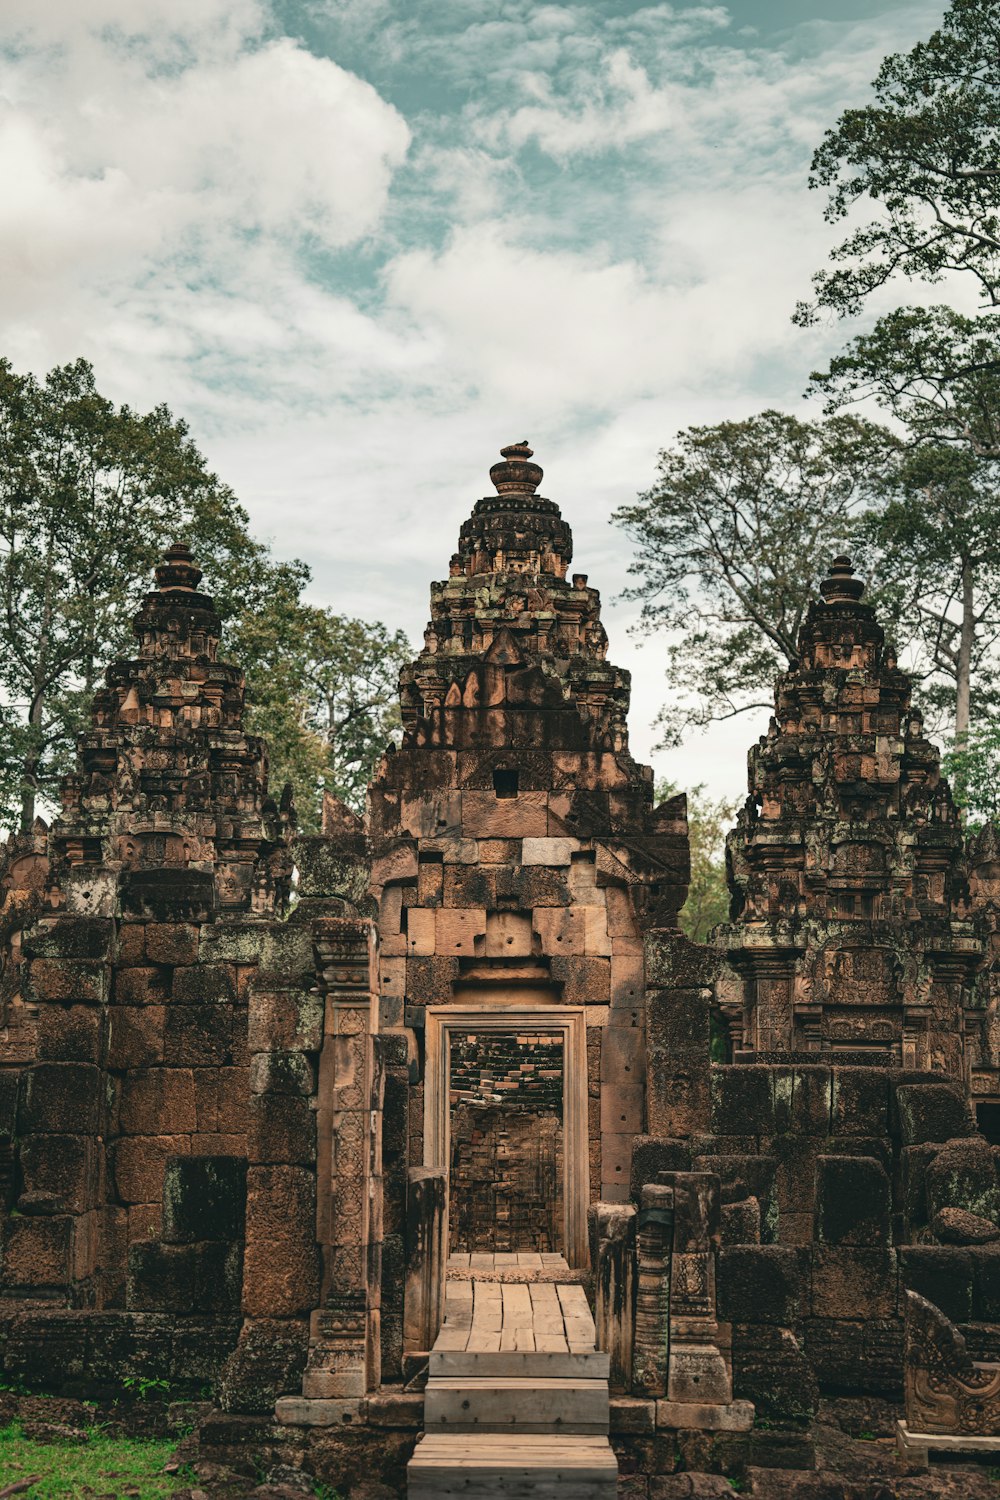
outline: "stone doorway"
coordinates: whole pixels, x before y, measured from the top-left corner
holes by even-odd
[[[542,1031],[505,1032],[453,1030],[451,1035],[449,1093],[450,1187],[449,1253],[534,1251],[541,1253],[562,1252],[564,1241],[564,1176],[565,1160],[563,1118],[564,1050],[562,1034]]]
[[[586,1210],[589,1199],[585,1014],[582,1007],[533,1006],[493,1000],[487,1005],[430,1007],[426,1015],[425,1166],[442,1170],[448,1175],[448,1227],[443,1244],[453,1253],[529,1252],[564,1255],[569,1266],[584,1267],[587,1262]]]

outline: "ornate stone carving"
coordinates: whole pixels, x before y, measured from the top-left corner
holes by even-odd
[[[935,1305],[913,1291],[905,1292],[906,1325],[904,1383],[906,1425],[911,1433],[962,1435],[972,1437],[1000,1437],[1000,1366],[975,1363],[969,1356],[963,1336]]]

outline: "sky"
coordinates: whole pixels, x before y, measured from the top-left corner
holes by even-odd
[[[592,0],[68,0],[3,0],[0,20],[0,354],[35,374],[83,355],[92,362],[103,394],[144,409],[166,401],[249,511],[255,531],[281,556],[308,560],[313,601],[404,629],[419,646],[431,580],[445,576],[460,524],[489,486],[488,470],[502,444],[528,437],[546,474],[540,491],[559,503],[575,534],[575,568],[601,589],[613,660],[633,670],[632,750],[681,787],[704,783],[715,796],[743,795],[746,747],[766,728],[767,714],[746,715],[663,753],[652,723],[665,695],[662,640],[636,633],[637,606],[622,599],[632,547],[609,515],[653,482],[657,454],[683,426],[746,416],[769,407],[819,415],[802,396],[808,374],[847,339],[844,326],[800,331],[789,319],[836,236],[806,180],[811,152],[844,108],[863,103],[883,54],[908,49],[941,20],[942,0],[732,0],[728,5]]]

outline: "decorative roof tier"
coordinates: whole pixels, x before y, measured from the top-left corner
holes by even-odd
[[[526,441],[506,446],[489,472],[498,494],[478,501],[469,520],[462,525],[448,580],[431,585],[431,617],[422,654],[401,676],[402,715],[408,743],[437,743],[442,734],[467,734],[480,745],[488,735],[538,734],[543,721],[550,736],[568,736],[567,747],[626,749],[630,674],[606,663],[607,639],[600,617],[600,596],[582,573],[566,578],[572,555],[572,535],[556,504],[535,494],[543,473]],[[557,718],[522,724],[513,709],[550,709]],[[476,709],[475,715],[457,719],[445,730],[440,717],[445,710]],[[482,712],[503,705],[512,711],[505,717]]]
[[[771,727],[749,754],[749,796],[728,842],[732,922],[718,930],[719,941],[739,975],[724,1006],[737,1050],[753,1056],[848,1049],[872,1060],[924,1067],[960,1069],[961,1013],[949,984],[979,958],[968,912],[961,820],[940,770],[939,751],[924,735],[921,714],[911,706],[911,681],[897,663],[847,557],[837,557],[801,627],[798,663],[778,679]]]
[[[133,623],[139,649],[136,658],[116,660],[106,671],[106,686],[94,693],[91,730],[79,735],[76,772],[63,779],[61,814],[53,826],[51,848],[65,885],[75,867],[101,864],[126,873],[134,904],[145,883],[180,888],[179,873],[188,872],[201,889],[195,903],[215,909],[267,911],[282,901],[287,875],[284,847],[295,818],[287,795],[280,813],[267,793],[267,753],[262,739],[244,733],[245,684],[241,669],[216,659],[222,627],[211,596],[198,591],[202,575],[185,544],[172,545],[156,570],[157,587],[146,595]]]

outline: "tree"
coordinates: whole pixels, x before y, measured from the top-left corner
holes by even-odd
[[[53,370],[41,383],[0,360],[0,626],[3,636],[0,687],[5,702],[4,751],[0,767],[0,814],[7,826],[31,827],[38,798],[50,798],[70,761],[76,732],[84,724],[97,677],[106,662],[131,646],[131,620],[164,547],[180,535],[189,540],[217,584],[222,615],[253,607],[276,587],[297,589],[308,575],[301,564],[275,565],[264,547],[249,536],[248,518],[231,493],[207,468],[184,427],[162,405],[144,416],[113,404],[97,392],[91,366],[81,360]]]
[[[873,570],[879,581],[877,596],[898,645],[913,651],[912,668],[920,680],[919,698],[936,713],[940,725],[951,724],[960,747],[976,717],[982,717],[996,701],[997,679],[996,647],[1000,634],[1000,505],[997,498],[1000,462],[979,460],[970,450],[926,443],[908,452],[897,469],[897,495],[865,517],[860,528],[874,555]]]
[[[902,307],[879,319],[870,332],[854,338],[825,372],[813,372],[810,389],[824,397],[828,414],[867,399],[873,399],[904,426],[906,443],[952,444],[967,447],[980,458],[1000,458],[1000,315],[988,314],[972,319],[943,304],[927,308]]]
[[[354,619],[286,597],[276,597],[265,610],[242,616],[230,636],[231,655],[252,663],[250,727],[267,738],[271,749],[271,776],[276,785],[285,779],[292,781],[300,827],[308,833],[319,828],[323,791],[328,791],[358,811],[363,810],[366,789],[376,762],[399,728],[398,675],[413,652],[403,631],[389,632],[383,624]]]
[[[729,899],[725,858],[725,839],[738,810],[738,802],[724,798],[711,798],[702,782],[687,791],[691,873],[688,896],[679,918],[681,929],[692,942],[705,943],[711,930],[728,919]],[[681,789],[671,782],[661,782],[656,789],[656,801],[660,802],[676,794]]]
[[[956,801],[965,811],[966,826],[972,832],[987,822],[1000,824],[1000,725],[992,721],[972,731],[962,743],[942,757],[942,771],[949,778]]]
[[[935,283],[956,270],[969,274],[990,306],[1000,306],[1000,11],[993,0],[953,0],[940,29],[907,53],[886,57],[874,82],[875,102],[845,111],[813,156],[810,187],[830,190],[825,216],[830,223],[844,220],[858,207],[872,214],[831,252],[834,268],[814,276],[814,302],[800,305],[795,319],[808,325],[823,308],[841,316],[857,314],[869,295],[897,276]]]
[[[900,648],[911,648],[923,702],[964,741],[977,714],[987,713],[995,699],[995,649],[1000,623],[1000,368],[993,359],[1000,319],[993,315],[974,321],[942,306],[927,309],[902,308],[878,321],[871,332],[855,338],[824,374],[813,374],[813,388],[825,394],[828,413],[865,398],[873,398],[901,424],[901,458],[895,470],[895,490],[885,506],[866,517],[863,530],[878,597]]]
[[[660,455],[658,481],[632,505],[620,507],[613,517],[635,541],[639,552],[629,571],[640,580],[627,596],[643,600],[642,626],[677,633],[667,646],[667,680],[678,696],[659,716],[666,744],[678,744],[687,729],[771,705],[773,679],[796,660],[799,628],[832,556],[844,547],[858,513],[879,495],[899,444],[886,430],[853,415],[810,424],[771,410],[743,421],[687,429]]]
[[[133,650],[131,622],[166,545],[181,537],[191,545],[225,626],[225,656],[243,668],[248,685],[248,726],[271,740],[271,784],[277,796],[285,779],[293,781],[307,827],[316,827],[323,785],[357,805],[367,773],[394,727],[395,677],[405,638],[305,604],[300,597],[310,574],[302,562],[278,562],[250,532],[248,516],[228,487],[209,471],[186,429],[163,405],[142,416],[99,395],[91,366],[81,360],[52,371],[42,383],[0,361],[0,819],[5,827],[30,828],[38,802],[54,803],[60,777],[72,764],[76,733],[87,724],[91,697],[105,663]]]

